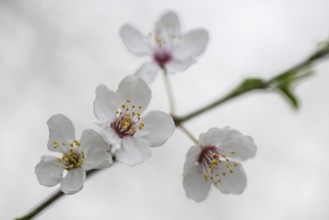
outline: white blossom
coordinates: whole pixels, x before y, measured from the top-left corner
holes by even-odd
[[[150,62],[144,63],[135,74],[144,79],[147,83],[152,81],[160,68],[164,69],[168,74],[172,74],[181,71],[185,70],[192,64],[196,62],[196,58],[204,52],[208,41],[208,32],[203,29],[196,29],[185,33],[181,33],[181,26],[177,15],[173,12],[167,12],[161,16],[159,20],[156,23],[153,32],[147,35],[144,35],[138,30],[129,24],[124,25],[121,29],[120,32],[121,37],[128,50],[138,56],[150,56],[153,60]]]
[[[54,186],[60,183],[61,190],[66,194],[73,194],[81,190],[86,177],[86,171],[93,169],[98,169],[108,167],[112,162],[112,158],[111,154],[107,152],[110,148],[110,146],[96,131],[89,129],[84,131],[80,140],[81,141],[75,140],[75,130],[71,121],[65,116],[61,114],[53,115],[48,121],[47,124],[49,128],[49,133],[48,150],[63,154],[59,157],[51,156],[42,156],[41,161],[36,165],[35,170],[36,175],[39,182],[42,185],[50,187]],[[67,176],[63,177],[64,170],[66,170]]]
[[[163,145],[173,133],[175,128],[174,122],[171,116],[160,111],[152,111],[144,116],[141,115],[150,102],[151,96],[151,91],[147,84],[140,78],[133,76],[126,76],[120,83],[116,92],[110,90],[104,85],[100,85],[96,90],[96,98],[94,104],[94,112],[96,117],[99,121],[100,132],[108,143],[112,144],[115,150],[114,154],[117,160],[128,165],[135,165],[141,163],[149,158],[151,154],[150,148]]]
[[[254,157],[256,153],[256,146],[251,137],[242,135],[239,131],[230,129],[228,126],[223,129],[215,128],[210,129],[206,133],[202,133],[199,138],[199,144],[191,147],[187,153],[184,167],[183,178],[183,184],[187,197],[197,202],[205,200],[212,184],[213,186],[224,193],[233,194],[241,194],[245,190],[247,183],[247,178],[244,170],[242,166],[239,162]]]

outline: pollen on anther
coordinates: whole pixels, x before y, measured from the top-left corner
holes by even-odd
[[[126,102],[129,103],[132,101],[129,99],[127,99]]]
[[[80,142],[76,140],[74,140],[74,144],[75,144],[79,147],[80,146]]]
[[[236,162],[235,161],[234,166],[238,166],[238,163]]]
[[[234,173],[234,172],[231,168],[229,171],[231,174]]]
[[[206,182],[208,179],[208,173],[204,173],[203,176]]]

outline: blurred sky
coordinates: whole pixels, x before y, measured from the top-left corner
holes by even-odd
[[[186,71],[171,77],[176,97],[178,113],[183,115],[227,92],[244,77],[253,76],[269,78],[304,59],[318,46],[318,42],[329,37],[329,0],[215,0],[211,1],[171,0],[162,1],[142,0],[134,1],[94,0],[69,0],[65,1],[45,0],[0,0],[0,171],[2,175],[0,183],[0,219],[10,219],[22,215],[58,188],[49,188],[39,185],[34,173],[34,168],[43,154],[53,154],[47,150],[48,130],[46,122],[51,115],[62,112],[74,122],[79,137],[83,129],[94,128],[95,119],[92,108],[96,87],[102,82],[114,90],[123,77],[134,72],[146,59],[136,57],[128,52],[121,41],[118,32],[120,27],[127,22],[133,24],[146,33],[150,31],[156,19],[166,10],[174,10],[180,15],[184,31],[204,26],[210,33],[210,40],[207,49],[198,62]],[[164,220],[173,219],[208,220],[221,219],[232,220],[239,219],[272,220],[276,219],[322,220],[329,219],[329,162],[328,158],[329,104],[328,100],[329,62],[317,66],[317,75],[298,85],[296,92],[301,100],[301,110],[293,111],[278,94],[266,93],[254,93],[226,104],[185,124],[196,136],[212,127],[230,126],[253,137],[258,147],[257,158],[244,163],[248,178],[248,187],[242,196],[225,195],[213,189],[204,203],[196,203],[186,198],[182,185],[182,169],[186,152],[193,143],[178,130],[165,146],[153,150],[153,156],[149,161],[132,168],[120,164],[98,174],[86,182],[84,189],[77,194],[63,198],[36,218],[49,220],[66,219],[131,219],[140,220],[151,219]],[[152,85],[153,98],[149,109],[168,110],[162,78],[158,77]]]

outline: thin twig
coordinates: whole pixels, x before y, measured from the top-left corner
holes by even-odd
[[[268,90],[276,86],[280,81],[282,79],[288,75],[292,77],[301,72],[304,68],[308,68],[311,64],[324,58],[329,55],[329,47],[325,47],[317,51],[312,54],[306,59],[297,65],[294,66],[283,72],[278,74],[269,80],[258,83],[253,84],[242,89],[241,89],[240,85],[224,96],[211,103],[200,108],[184,116],[179,117],[174,115],[174,121],[179,124],[189,120],[209,110],[235,98],[248,93],[252,91],[259,90]]]
[[[168,76],[168,74],[165,68],[161,69],[163,70],[163,77],[165,84],[165,86],[167,94],[169,105],[170,112],[173,116],[175,113],[175,102],[174,95],[170,80]]]
[[[56,192],[51,195],[43,202],[26,215],[18,218],[15,218],[15,220],[29,220],[36,216],[37,215],[46,208],[65,195],[61,190],[57,190]],[[91,170],[87,171],[87,178],[89,178],[94,174],[104,169],[93,169],[95,170]],[[113,163],[115,163],[115,160],[113,160]],[[113,165],[112,163],[111,167]]]
[[[198,143],[198,140],[193,136],[191,132],[186,129],[185,126],[184,126],[181,124],[176,124],[176,126],[180,128],[192,141],[193,142],[196,144]]]

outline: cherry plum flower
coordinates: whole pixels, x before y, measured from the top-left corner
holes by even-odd
[[[39,182],[42,185],[50,187],[60,184],[61,191],[67,194],[75,194],[83,188],[83,184],[86,178],[86,171],[93,169],[99,169],[107,167],[112,163],[112,158],[111,154],[107,152],[110,148],[110,145],[95,131],[91,129],[85,130],[82,135],[80,141],[75,139],[75,130],[71,121],[65,116],[61,114],[53,115],[48,121],[47,124],[49,128],[50,135],[49,133],[48,149],[51,151],[63,154],[59,157],[51,156],[42,156],[41,161],[36,165],[35,170],[36,175]],[[68,173],[63,177],[64,170]]]
[[[135,74],[136,75],[142,78],[148,83],[152,81],[159,69],[164,69],[169,75],[177,72],[186,70],[190,65],[196,62],[196,58],[204,52],[208,41],[208,32],[203,29],[196,29],[185,33],[181,33],[181,25],[177,15],[173,12],[167,12],[160,17],[160,18],[156,23],[153,32],[146,36],[134,27],[129,24],[124,25],[120,30],[120,34],[123,42],[129,51],[138,56],[150,56],[153,60],[150,62],[144,63]]]
[[[239,131],[230,129],[228,126],[222,129],[216,128],[209,129],[206,133],[202,133],[199,138],[199,144],[191,147],[187,153],[183,174],[183,184],[187,197],[197,202],[205,200],[212,185],[223,193],[230,194],[239,194],[243,193],[247,185],[247,178],[244,170],[239,161],[243,161],[250,158],[254,157],[256,153],[256,146],[251,137],[242,135]]]
[[[149,158],[151,154],[151,147],[155,147],[163,145],[169,138],[173,134],[175,127],[172,117],[167,114],[160,111],[152,111],[144,116],[141,115],[150,102],[151,96],[151,91],[147,84],[141,78],[134,76],[126,76],[120,83],[116,92],[110,90],[104,85],[100,85],[96,90],[96,98],[94,104],[94,112],[96,117],[99,121],[99,126],[100,132],[104,139],[114,147],[116,160],[131,166],[141,163]]]

